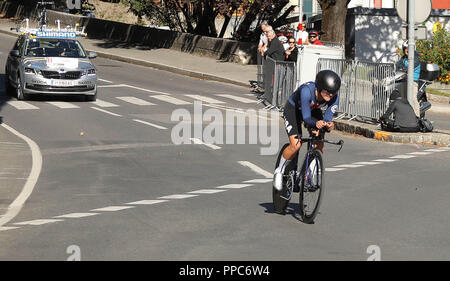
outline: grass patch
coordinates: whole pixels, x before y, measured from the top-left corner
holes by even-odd
[[[450,93],[445,92],[441,90],[439,90],[427,88],[426,91],[428,93],[435,95],[449,97],[450,99]]]

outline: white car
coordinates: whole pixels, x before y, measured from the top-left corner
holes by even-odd
[[[23,100],[32,95],[40,95],[44,94],[59,95],[69,95],[73,94],[85,96],[87,101],[95,101],[97,96],[97,78],[95,66],[89,60],[98,56],[95,52],[87,53],[77,39],[75,32],[43,31],[39,31],[35,33],[20,35],[13,48],[10,52],[5,67],[5,80],[7,93],[15,96],[19,100]]]

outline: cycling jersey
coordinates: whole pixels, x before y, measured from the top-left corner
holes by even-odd
[[[297,108],[301,111],[303,119],[307,126],[314,127],[318,120],[311,115],[311,110],[317,108],[322,108],[327,107],[323,118],[324,122],[331,122],[333,116],[337,109],[339,102],[339,98],[337,94],[332,95],[333,96],[328,103],[324,100],[318,102],[315,95],[316,87],[315,82],[307,82],[299,87],[293,94],[289,97],[288,102],[296,108]]]

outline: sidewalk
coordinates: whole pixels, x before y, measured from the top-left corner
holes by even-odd
[[[151,49],[145,46],[141,46],[134,44],[107,41],[84,38],[79,38],[83,45],[87,50],[97,52],[100,57],[112,59],[135,64],[152,67],[158,69],[202,79],[224,82],[246,87],[250,86],[249,80],[256,80],[257,65],[242,65],[234,63],[221,62],[214,59],[166,49]],[[423,143],[439,145],[450,145],[450,117],[450,105],[447,99],[436,99],[430,98],[433,107],[426,113],[442,116],[440,119],[446,121],[439,123],[441,128],[435,126],[435,131],[431,133],[413,133],[405,134],[381,132],[377,126],[360,122],[340,120],[336,121],[337,125],[337,129],[349,133],[362,135],[366,137],[395,142],[408,143]],[[17,35],[16,31],[11,31],[9,27],[14,27],[13,23],[5,19],[0,19],[0,33],[4,33],[12,35]]]

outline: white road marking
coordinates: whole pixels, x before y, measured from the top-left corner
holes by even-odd
[[[134,208],[134,206],[110,206],[108,207],[107,207],[96,209],[91,210],[91,211],[96,212],[96,211],[103,212],[110,212],[119,211],[127,209]]]
[[[392,156],[388,158],[397,159],[407,159],[417,157],[413,155],[394,155],[396,156]]]
[[[212,149],[217,150],[221,149],[222,148],[216,145],[204,143],[204,142],[196,138],[190,138],[191,141],[195,144],[199,144],[204,145]]]
[[[334,166],[334,168],[355,168],[364,166],[365,165],[361,165],[347,164],[344,164],[340,165]]]
[[[434,153],[432,152],[414,152],[410,153],[406,153],[409,155],[428,155]]]
[[[336,171],[347,170],[344,168],[325,168],[325,171],[332,172]]]
[[[132,202],[128,203],[125,204],[129,205],[150,205],[166,202],[169,200],[141,200],[139,201]]]
[[[430,152],[442,152],[442,150],[438,149],[428,149],[423,151]]]
[[[150,126],[160,129],[165,130],[168,128],[161,126],[148,122],[137,119],[133,119],[133,121],[137,122]]]
[[[227,94],[217,94],[217,96],[223,97],[231,99],[244,103],[255,103],[258,101],[250,99],[243,97]]]
[[[229,185],[224,185],[216,187],[214,188],[219,189],[238,189],[246,187],[252,186],[252,184],[227,184]]]
[[[151,97],[165,102],[166,102],[177,105],[184,105],[193,104],[190,102],[184,101],[170,96],[164,95],[153,95],[149,97]]]
[[[100,81],[108,83],[112,83],[114,82],[104,79],[102,79],[98,78],[98,81]]]
[[[97,215],[99,215],[99,213],[72,213],[68,214],[54,217],[55,218],[80,218],[92,216]]]
[[[0,217],[0,228],[14,218],[19,213],[26,201],[32,193],[35,186],[39,177],[42,167],[43,160],[42,159],[42,155],[39,146],[32,140],[4,123],[0,125],[12,133],[24,140],[30,148],[32,156],[32,165],[30,173],[28,177],[22,190],[19,195],[8,207],[7,213]]]
[[[106,113],[110,115],[118,117],[122,117],[122,115],[114,113],[109,111],[94,107],[91,107],[91,108],[101,112]]]
[[[13,224],[15,225],[41,225],[51,223],[59,222],[65,220],[59,219],[39,219],[35,220],[16,223]]]
[[[89,102],[92,104],[94,104],[100,107],[116,107],[120,106],[109,102],[98,99],[94,102]]]
[[[124,96],[122,97],[116,97],[116,98],[121,100],[132,104],[144,106],[149,105],[155,105],[155,104],[135,97],[129,96]]]
[[[380,162],[356,162],[351,164],[358,165],[377,165],[382,163]]]
[[[39,108],[29,103],[22,101],[8,101],[7,103],[12,106],[16,108],[16,109],[23,110],[39,109]]]
[[[79,106],[66,102],[47,102],[47,103],[57,107],[59,108],[66,109],[79,108]]]
[[[394,162],[398,160],[392,159],[377,159],[372,161],[387,162]]]
[[[244,183],[266,183],[271,182],[274,180],[272,179],[254,179],[252,180],[244,181]]]
[[[198,95],[184,95],[186,96],[194,99],[199,100],[206,103],[213,104],[224,104],[225,102],[214,99],[209,97]]]
[[[167,95],[171,95],[171,93],[164,92],[153,90],[142,88],[130,85],[124,84],[122,84],[122,86],[127,87],[138,90],[148,92],[160,94]]]
[[[125,87],[125,85],[123,84],[116,84],[112,85],[99,85],[96,87],[101,88],[116,88]]]
[[[11,230],[21,228],[19,227],[0,227],[0,232],[3,231]]]
[[[157,198],[160,199],[183,199],[193,197],[199,196],[197,195],[180,194],[173,194],[175,195],[170,195]]]
[[[212,194],[226,191],[227,190],[211,189],[200,189],[202,190],[198,190],[189,192],[187,193],[200,194]]]
[[[250,162],[246,161],[238,161],[239,164],[246,167],[250,168],[253,171],[267,178],[273,178],[273,174],[265,170]]]

